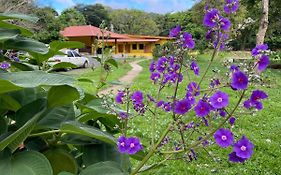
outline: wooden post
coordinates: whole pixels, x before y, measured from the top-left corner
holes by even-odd
[[[117,39],[115,37],[115,54],[117,54]]]

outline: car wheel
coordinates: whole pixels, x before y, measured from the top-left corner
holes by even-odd
[[[83,65],[83,68],[87,68],[89,65],[87,61],[85,61]]]

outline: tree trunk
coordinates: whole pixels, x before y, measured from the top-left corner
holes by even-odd
[[[262,0],[262,13],[260,21],[259,30],[257,34],[256,40],[256,44],[259,45],[264,43],[264,40],[268,26],[268,21],[269,5],[269,0]]]

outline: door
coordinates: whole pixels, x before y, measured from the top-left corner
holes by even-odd
[[[144,52],[147,53],[151,53],[152,52],[151,45],[152,44],[146,44],[145,47]]]
[[[125,53],[130,53],[130,44],[126,44],[125,49]]]
[[[73,62],[73,63],[79,67],[83,66],[84,62],[84,60],[82,59],[80,54],[75,51],[72,51],[73,55],[74,55]]]
[[[123,53],[124,52],[123,45],[124,44],[119,44],[118,47],[118,51],[119,53]]]

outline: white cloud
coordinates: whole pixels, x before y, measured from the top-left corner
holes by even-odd
[[[62,5],[70,7],[70,6],[74,6],[75,4],[76,3],[72,0],[56,0],[56,2],[62,4]]]

